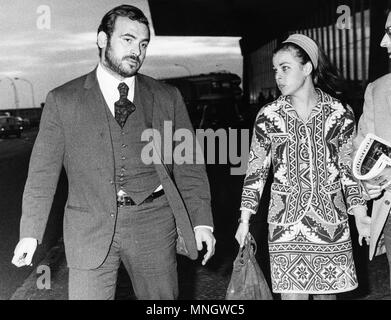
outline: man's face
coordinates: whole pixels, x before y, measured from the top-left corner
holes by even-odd
[[[388,16],[385,26],[385,28],[387,31],[389,27],[390,29],[389,29],[390,31],[388,35],[387,32],[386,32],[381,42],[381,47],[387,48],[388,53],[390,58],[391,58],[391,22],[391,12]]]
[[[147,47],[149,43],[150,37],[149,29],[145,24],[133,21],[126,17],[117,17],[115,24],[113,33],[105,46],[104,45],[101,60],[102,64],[122,77],[130,77],[136,74],[142,65],[145,58]]]

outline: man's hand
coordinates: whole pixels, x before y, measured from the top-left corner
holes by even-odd
[[[374,199],[379,197],[382,193],[382,190],[380,186],[371,185],[371,184],[364,182],[363,183],[365,190],[364,190],[367,195],[368,195],[370,199]]]
[[[14,255],[11,263],[18,267],[26,266],[30,266],[34,254],[37,247],[37,240],[33,238],[22,238],[17,245],[14,251]]]
[[[214,255],[216,241],[211,230],[208,228],[203,227],[199,227],[195,229],[195,238],[197,246],[198,251],[201,251],[203,247],[202,243],[205,242],[207,247],[207,251],[203,258],[202,265],[205,265],[210,258]]]
[[[366,209],[365,207],[356,207],[352,209],[352,210],[355,217],[355,222],[358,233],[358,241],[361,247],[362,245],[362,239],[364,238],[368,246],[370,243],[370,233],[371,217],[367,216]]]

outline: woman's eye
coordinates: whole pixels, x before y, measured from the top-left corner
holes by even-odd
[[[285,66],[283,67],[282,68],[282,69],[284,72],[288,70],[289,68],[290,67]]]

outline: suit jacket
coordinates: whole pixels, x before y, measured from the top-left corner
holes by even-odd
[[[21,237],[31,237],[42,241],[53,198],[61,169],[64,165],[68,178],[69,192],[64,215],[64,242],[68,264],[70,268],[90,269],[98,267],[104,260],[108,252],[114,231],[117,212],[116,195],[117,191],[114,182],[114,156],[109,126],[105,111],[107,107],[96,77],[96,69],[90,73],[67,83],[55,89],[48,94],[38,133],[31,156],[28,176],[23,196],[22,214],[20,230]],[[192,259],[196,259],[198,254],[195,241],[193,227],[200,225],[213,226],[208,179],[203,165],[187,164],[180,165],[165,163],[163,158],[161,164],[157,163],[155,167],[175,217],[178,233],[183,237],[186,253]],[[140,109],[146,104],[153,105],[152,128],[163,136],[164,121],[172,120],[172,130],[183,128],[193,131],[182,97],[177,89],[146,76],[136,75],[134,103]],[[155,151],[160,152],[158,142]]]
[[[367,133],[372,133],[390,142],[391,142],[391,73],[378,79],[374,82],[369,84],[365,93],[365,100],[363,109],[363,113],[359,121],[357,135],[354,141],[355,150],[357,150],[360,144],[365,137]],[[373,201],[372,215],[371,232],[369,258],[372,259],[376,250],[377,244],[391,207],[391,191],[386,191],[382,197]]]

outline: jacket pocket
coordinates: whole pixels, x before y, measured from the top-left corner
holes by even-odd
[[[324,205],[325,211],[322,218],[325,222],[332,224],[338,224],[344,222],[348,219],[346,205],[340,182],[339,181],[332,184],[327,185],[323,188],[325,196],[323,197],[324,201]]]
[[[292,192],[292,188],[289,186],[276,183],[272,183],[268,217],[267,222],[273,224],[284,224],[288,213],[288,206]]]
[[[281,133],[277,134],[272,134],[271,137],[271,150],[273,159],[276,158],[280,159],[282,155],[282,154],[286,148],[287,144],[289,140],[289,134],[285,133]]]

